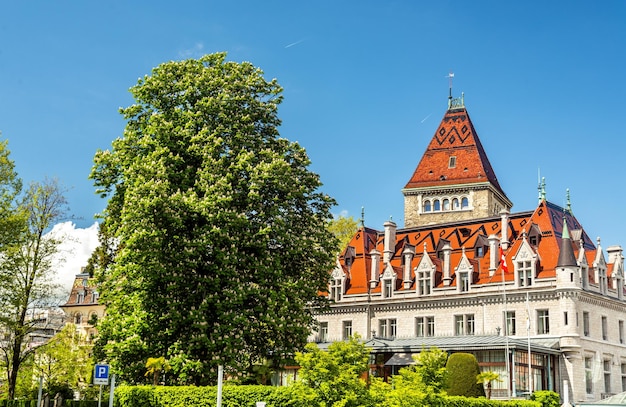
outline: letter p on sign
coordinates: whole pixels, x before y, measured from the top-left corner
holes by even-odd
[[[108,365],[100,364],[96,364],[94,370],[94,379],[93,384],[96,385],[108,385],[109,379],[109,367]]]

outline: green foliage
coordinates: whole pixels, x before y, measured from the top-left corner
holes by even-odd
[[[316,344],[308,344],[304,353],[297,353],[296,360],[300,367],[298,381],[290,386],[291,398],[295,406],[323,406],[346,407],[367,405],[371,402],[367,388],[367,383],[360,377],[368,370],[369,350],[360,340],[358,336],[353,336],[349,341],[332,343],[326,351],[320,350]]]
[[[338,246],[336,252],[341,253],[347,246],[357,231],[359,225],[358,221],[351,216],[349,217],[339,216],[334,218],[329,222],[328,227],[329,231],[338,239]]]
[[[151,383],[155,386],[159,384],[159,380],[161,373],[165,373],[171,370],[171,367],[169,363],[163,356],[156,358],[148,358],[145,366],[146,370],[145,376],[152,377],[153,383]]]
[[[44,391],[52,397],[59,393],[63,393],[65,399],[72,399],[74,390],[81,392],[85,390],[87,384],[91,378],[93,370],[93,363],[91,357],[92,346],[84,341],[77,332],[75,324],[66,324],[63,329],[43,346],[37,348],[35,353],[33,374],[44,377],[45,386]]]
[[[54,235],[48,233],[56,223],[64,218],[67,205],[64,195],[65,191],[56,180],[47,180],[40,183],[32,182],[10,209],[3,208],[0,212],[8,217],[0,220],[0,224],[11,226],[11,230],[3,230],[0,235],[3,240],[9,232],[12,238],[7,238],[0,247],[0,332],[4,332],[4,340],[0,342],[0,365],[6,370],[7,394],[9,399],[15,398],[18,379],[22,363],[31,357],[36,348],[28,345],[29,335],[37,329],[37,319],[27,318],[29,310],[49,304],[58,285],[53,279],[56,268],[55,257],[59,251],[58,247],[64,236]],[[1,168],[7,157],[0,148],[0,178],[5,176],[6,169]],[[0,185],[0,193],[6,185]],[[0,201],[4,200],[5,196],[1,196]]]
[[[413,366],[416,372],[421,378],[422,383],[436,393],[440,392],[447,387],[448,375],[446,367],[448,357],[448,353],[436,347],[431,347],[430,349],[424,350],[414,357],[416,364]]]
[[[477,383],[483,385],[483,387],[486,387],[486,395],[489,400],[491,398],[492,386],[492,382],[495,381],[501,382],[500,375],[492,371],[487,371],[479,373],[476,378]]]
[[[0,407],[37,407],[37,401],[35,400],[0,400]]]
[[[294,396],[293,389],[289,387],[247,386],[237,386],[227,385],[223,386],[222,407],[254,407],[257,401],[265,401],[268,407],[314,407],[318,406],[331,407],[350,406],[407,407],[544,407],[538,401],[522,400],[503,401],[499,400],[489,400],[485,398],[469,398],[458,396],[447,396],[430,392],[409,391],[409,387],[402,392],[390,392],[390,385],[376,379],[372,381],[370,388],[370,394],[355,400],[350,396],[331,404],[318,399],[314,393],[308,393],[312,398],[305,400]],[[121,386],[116,388],[115,407],[216,407],[217,388],[213,386],[209,387],[182,386],[178,387],[162,386]]]
[[[459,352],[451,354],[448,358],[446,366],[448,374],[448,385],[446,389],[447,393],[452,396],[481,397],[485,397],[484,389],[482,384],[478,384],[476,379],[480,372],[477,360],[473,354]]]
[[[545,390],[541,390],[531,393],[530,400],[536,401],[540,403],[542,407],[559,407],[561,404],[560,399],[560,395],[556,392]]]
[[[218,365],[224,365],[226,373],[235,376],[267,358],[279,359],[303,348],[314,322],[310,307],[324,306],[327,300],[318,293],[327,290],[328,272],[333,266],[337,240],[327,229],[334,200],[319,191],[321,183],[318,175],[308,170],[310,160],[302,147],[279,136],[277,108],[282,100],[282,89],[275,80],[265,81],[262,71],[248,63],[227,62],[224,52],[194,60],[163,63],[131,89],[136,104],[120,110],[127,123],[123,136],[114,140],[110,151],[97,151],[91,176],[100,194],[108,199],[100,230],[101,247],[91,260],[90,268],[101,281],[101,300],[107,307],[107,316],[98,322],[99,336],[95,348],[96,359],[108,360],[121,379],[131,383],[145,382],[143,361],[154,355],[165,355],[172,367],[167,380],[180,384],[215,384]]]

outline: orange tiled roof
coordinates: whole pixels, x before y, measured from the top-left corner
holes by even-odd
[[[404,189],[433,186],[439,186],[490,182],[496,188],[505,196],[475,130],[466,108],[460,108],[447,111],[412,176],[406,185]],[[450,157],[455,157],[455,165],[450,167]]]
[[[403,273],[403,251],[410,245],[414,247],[415,253],[411,265],[411,277],[413,281],[410,290],[416,290],[413,269],[420,264],[425,252],[436,268],[436,287],[443,287],[443,262],[436,256],[444,241],[451,245],[450,268],[451,285],[456,287],[457,281],[453,269],[458,266],[464,253],[474,268],[473,285],[497,283],[502,281],[502,274],[499,267],[492,277],[489,272],[490,262],[489,247],[487,243],[488,236],[495,235],[499,237],[502,232],[501,217],[493,217],[467,221],[403,229],[397,229],[393,253],[390,263],[397,276],[397,290],[405,290],[402,283]],[[568,230],[581,230],[580,235],[587,262],[592,265],[597,253],[597,249],[576,218],[562,208],[547,201],[542,201],[534,211],[516,213],[509,215],[507,228],[510,245],[505,254],[509,265],[509,273],[505,274],[505,280],[510,281],[514,280],[512,259],[532,230],[537,236],[539,244],[533,247],[540,258],[537,279],[555,278],[563,228],[563,219],[567,220]],[[386,269],[381,256],[384,251],[384,231],[379,231],[369,228],[362,228],[353,237],[349,245],[354,248],[351,252],[354,256],[349,267],[346,263],[346,250],[339,260],[347,277],[345,295],[367,294],[371,276],[371,253],[374,249],[381,253],[379,268],[381,275]],[[580,240],[574,244],[574,253],[578,259],[580,249]],[[378,283],[371,293],[380,292],[381,287]],[[484,250],[481,256],[475,249],[480,245]]]

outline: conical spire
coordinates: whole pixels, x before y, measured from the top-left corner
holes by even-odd
[[[567,225],[566,217],[564,215],[563,222],[563,228],[561,240],[560,250],[557,265],[557,267],[577,266],[577,262],[574,253]]]
[[[434,186],[485,183],[490,183],[508,201],[499,183],[465,107],[448,109],[445,114],[437,130],[423,155],[421,160],[405,187],[407,189]]]

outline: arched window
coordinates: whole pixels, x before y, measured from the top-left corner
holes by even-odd
[[[449,211],[450,209],[450,203],[449,199],[444,199],[443,202],[443,210],[445,211]]]
[[[463,197],[461,201],[461,209],[468,209],[469,205],[468,199],[467,197]]]
[[[426,212],[430,212],[431,210],[431,202],[429,200],[425,200],[427,201],[424,201],[424,207],[423,211]]]
[[[432,206],[434,206],[433,210],[436,211],[440,211],[441,209],[440,201],[438,199],[434,201],[434,205]]]
[[[452,201],[452,210],[459,210],[459,200],[456,198],[455,197]]]
[[[82,323],[82,313],[78,312],[76,312],[74,318],[75,316],[74,321],[77,326],[78,325]]]

